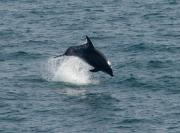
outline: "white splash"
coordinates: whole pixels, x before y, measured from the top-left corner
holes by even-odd
[[[55,90],[58,92],[56,93],[63,94],[69,96],[76,96],[80,97],[78,96],[85,97],[86,96],[87,90],[83,88],[63,88],[65,89],[61,89]]]
[[[43,75],[47,80],[51,81],[55,81],[66,82],[79,85],[86,85],[91,83],[95,83],[91,78],[91,73],[90,75],[89,69],[91,69],[91,67],[86,63],[82,60],[80,58],[71,56],[67,57],[63,56],[65,57],[55,58],[50,58],[45,66],[45,72]]]

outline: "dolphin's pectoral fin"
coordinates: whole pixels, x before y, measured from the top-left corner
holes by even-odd
[[[100,70],[96,68],[89,70],[92,72],[98,72]]]

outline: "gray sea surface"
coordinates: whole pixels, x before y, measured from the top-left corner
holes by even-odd
[[[90,0],[1,0],[0,3],[0,133],[180,133],[180,0]],[[94,73],[89,73],[87,64],[76,58],[65,58],[53,59],[54,56],[61,54],[69,47],[83,44],[86,34],[90,37],[95,47],[104,53],[107,58],[111,61],[114,74],[114,78],[102,72]]]

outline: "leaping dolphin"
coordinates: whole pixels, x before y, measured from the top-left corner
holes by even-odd
[[[94,67],[92,70],[89,71],[94,72],[102,71],[112,76],[113,76],[113,72],[112,70],[110,61],[108,61],[104,55],[94,47],[91,41],[87,35],[86,37],[87,41],[86,44],[81,45],[77,46],[73,46],[69,47],[63,55],[59,55],[54,58],[56,58],[62,56],[74,56],[78,57],[82,59],[90,65]]]

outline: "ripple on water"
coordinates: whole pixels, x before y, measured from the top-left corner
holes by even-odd
[[[0,54],[1,56],[0,55],[0,60],[4,61],[9,60],[20,60],[33,59],[37,59],[41,57],[41,54],[37,53],[33,53],[22,51],[18,51],[16,52],[8,53],[4,53]]]
[[[160,68],[158,69],[162,68],[166,68],[172,65],[172,61],[168,60],[162,61],[164,60],[150,60],[148,63],[148,67],[153,68]]]

